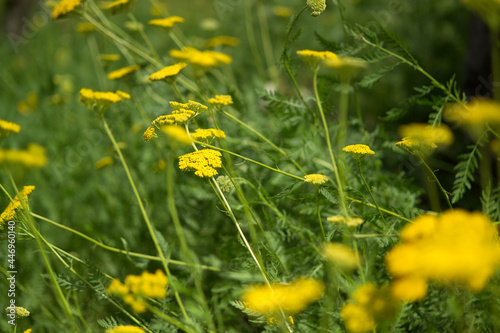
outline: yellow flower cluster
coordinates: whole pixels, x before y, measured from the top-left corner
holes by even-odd
[[[166,80],[168,82],[173,82],[178,74],[187,66],[187,64],[183,62],[179,63],[165,67],[159,71],[158,71],[154,73],[149,76],[149,80],[154,81],[162,80]]]
[[[110,72],[107,76],[107,78],[110,80],[114,80],[122,78],[128,75],[133,73],[141,68],[139,65],[135,65],[126,67]]]
[[[346,217],[348,218],[341,216],[331,216],[327,217],[327,222],[334,223],[343,223],[347,225],[348,227],[352,227],[353,228],[363,224],[364,220],[362,218],[356,217]]]
[[[392,297],[389,287],[384,287],[379,289],[371,283],[366,283],[357,288],[352,295],[353,301],[346,304],[341,311],[341,316],[345,324],[347,331],[351,333],[362,333],[374,330],[376,326],[376,322],[382,320],[392,318],[395,314],[400,303]]]
[[[433,280],[445,284],[457,283],[466,286],[469,290],[474,292],[483,289],[488,280],[500,266],[500,246],[496,226],[492,224],[488,217],[479,212],[470,213],[459,209],[446,211],[440,215],[427,214],[418,217],[404,228],[400,233],[401,242],[387,254],[386,259],[388,270],[396,279],[392,287],[394,296],[402,300],[411,301],[423,299],[426,294],[428,280]]]
[[[320,66],[326,59],[338,60],[338,56],[334,53],[329,51],[315,51],[306,49],[297,51],[298,56],[312,71],[316,71]]]
[[[20,318],[27,317],[31,314],[30,313],[26,308],[22,307],[15,306],[15,317],[16,319]],[[9,313],[10,309],[8,308],[6,308],[6,312]]]
[[[251,286],[244,291],[241,299],[249,309],[265,315],[269,315],[279,313],[281,309],[288,314],[292,314],[300,312],[306,308],[310,304],[320,299],[324,291],[324,285],[319,281],[307,278],[302,278],[291,282],[291,284],[279,284],[275,283],[270,286],[266,285],[255,285]]]
[[[113,164],[113,160],[110,156],[106,156],[96,162],[95,163],[94,165],[95,169],[101,169],[105,167]]]
[[[128,10],[133,1],[129,0],[117,0],[110,3],[105,6],[105,9],[109,10],[112,15],[122,11]]]
[[[162,126],[161,129],[168,137],[172,139],[176,142],[179,142],[185,144],[191,144],[193,141],[186,131],[186,129],[180,126],[172,125],[165,125],[167,126]]]
[[[21,129],[21,126],[15,123],[3,120],[0,119],[0,141],[4,138],[10,135],[19,133]]]
[[[326,0],[307,0],[307,6],[309,6],[313,11],[311,14],[311,16],[317,16],[321,14],[326,8]]]
[[[184,171],[190,171],[194,170],[196,175],[202,178],[205,177],[212,177],[218,174],[217,170],[214,168],[218,168],[222,167],[221,153],[217,151],[208,149],[201,150],[186,154],[179,157],[179,168]]]
[[[150,128],[149,126],[145,132],[144,131],[143,137],[144,141],[149,141],[153,139],[158,137],[158,136],[155,132],[155,128],[150,126]]]
[[[22,209],[22,207],[27,205],[28,198],[34,190],[36,186],[24,186],[22,190],[14,197],[13,202],[10,202],[6,209],[2,213],[0,216],[0,231],[4,230],[4,226],[6,222],[13,220],[18,212]]]
[[[218,36],[207,40],[205,44],[206,48],[213,48],[219,46],[237,46],[239,42],[240,41],[236,38],[228,36]]]
[[[22,150],[0,149],[0,165],[21,165],[27,167],[41,167],[47,164],[47,160],[45,148],[36,144],[31,143],[26,150]]]
[[[210,98],[208,101],[210,104],[216,106],[214,105],[226,106],[233,103],[232,97],[229,95],[216,95],[215,98]]]
[[[176,24],[185,22],[185,19],[181,17],[177,16],[171,16],[171,17],[159,19],[154,19],[149,21],[148,24],[155,26],[166,28],[171,28],[176,25]]]
[[[184,61],[189,63],[198,69],[205,69],[213,67],[217,67],[225,64],[229,64],[232,62],[232,58],[228,55],[223,53],[207,50],[209,51],[201,51],[195,48],[191,47],[183,47],[182,50],[170,50],[170,56],[181,61]]]
[[[225,134],[222,130],[214,129],[196,129],[195,133],[191,133],[191,137],[197,140],[203,140],[209,142],[213,141],[214,139],[225,138]]]
[[[121,326],[116,326],[116,327],[105,330],[105,333],[144,333],[145,331],[141,328],[136,326],[126,325],[119,325]]]
[[[399,131],[403,139],[395,144],[397,146],[413,154],[420,155],[427,155],[434,149],[441,145],[451,145],[454,140],[453,134],[449,127],[443,124],[443,125],[433,127],[426,124],[421,124],[413,123],[415,124],[404,125],[399,128]]]
[[[500,124],[500,103],[496,101],[487,99],[476,99],[469,102],[465,105],[455,104],[449,105],[445,110],[444,116],[446,120],[454,122],[460,125],[480,127],[488,123],[493,124]]]
[[[51,17],[53,19],[57,19],[62,16],[66,15],[75,10],[81,4],[81,0],[61,0],[56,4],[52,10]]]
[[[184,111],[189,110],[187,111],[192,111],[198,114],[200,114],[204,112],[208,109],[208,107],[200,103],[193,101],[189,100],[188,103],[181,103],[173,101],[169,102],[170,106],[175,110]]]
[[[357,160],[359,160],[366,156],[375,154],[376,153],[372,150],[371,150],[369,146],[362,144],[357,144],[353,145],[349,145],[343,148],[342,151],[346,152]]]
[[[110,92],[99,92],[91,90],[92,89],[82,88],[80,91],[80,101],[92,112],[96,107],[98,111],[101,116],[107,108],[113,104],[129,99],[131,96],[127,93],[118,90],[116,93]]]
[[[323,254],[326,259],[338,267],[344,270],[352,270],[356,269],[359,265],[361,260],[359,256],[347,246],[343,244],[337,243],[328,243],[323,246]]]
[[[316,185],[320,185],[325,183],[328,181],[328,177],[325,176],[321,174],[310,174],[304,176],[304,181],[311,184]]]
[[[106,290],[107,293],[122,297],[125,303],[130,305],[136,313],[142,313],[147,311],[145,300],[145,298],[153,298],[164,299],[167,294],[167,290],[168,280],[165,274],[160,270],[158,270],[153,274],[146,271],[139,275],[128,275],[125,279],[124,283],[121,283],[119,279],[114,279]]]

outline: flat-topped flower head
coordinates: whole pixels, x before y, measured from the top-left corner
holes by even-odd
[[[327,222],[334,223],[342,223],[346,225],[351,228],[354,228],[364,223],[364,219],[357,217],[347,217],[347,218],[343,216],[331,216],[327,217]]]
[[[151,25],[166,28],[171,28],[180,23],[184,23],[185,19],[181,17],[177,16],[173,16],[169,17],[160,19],[153,19],[148,22],[149,25]]]
[[[294,314],[302,311],[312,303],[317,301],[322,297],[324,290],[324,285],[320,281],[308,278],[303,278],[292,281],[290,284],[282,284],[274,283],[270,285],[254,285],[247,288],[243,293],[241,299],[247,308],[264,315],[269,315],[278,314],[282,311],[286,314]]]
[[[207,50],[209,51],[201,51],[195,48],[191,47],[183,47],[182,50],[170,50],[170,56],[178,60],[187,62],[191,64],[197,70],[203,71],[211,68],[220,66],[225,64],[229,64],[232,62],[232,58],[228,55],[223,53]]]
[[[146,331],[145,330],[141,328],[136,326],[126,325],[120,325],[113,328],[106,329],[105,332],[106,333],[143,333]]]
[[[442,285],[462,285],[472,292],[478,292],[484,288],[490,277],[494,275],[500,266],[500,246],[497,229],[487,216],[480,212],[471,213],[460,209],[446,211],[439,215],[424,214],[418,217],[411,223],[405,226],[400,234],[401,242],[389,251],[385,258],[389,273],[396,279],[393,285],[393,293],[400,299],[407,301],[416,301],[424,298],[426,294],[428,281],[432,280]]]
[[[208,101],[208,103],[214,106],[226,106],[234,103],[231,96],[229,95],[216,95],[215,98],[210,98]]]
[[[0,142],[6,137],[10,135],[19,133],[21,129],[21,126],[15,123],[7,121],[0,119]]]
[[[82,2],[81,0],[61,0],[56,4],[52,10],[51,14],[51,18],[53,19],[57,19],[66,15],[72,12],[80,6]]]
[[[335,53],[328,51],[315,51],[306,49],[297,51],[298,56],[313,72],[318,70],[326,59],[336,60],[339,57]]]
[[[110,72],[106,77],[110,80],[114,80],[126,77],[131,74],[135,72],[141,68],[139,65],[134,65],[126,67]]]
[[[218,36],[207,40],[204,45],[208,48],[213,48],[219,46],[231,46],[233,47],[238,45],[239,44],[239,40],[237,38],[228,36]]]
[[[184,112],[178,111],[177,113],[173,113],[169,115],[164,115],[157,117],[154,121],[153,119],[152,124],[155,128],[160,129],[161,126],[166,125],[183,125],[189,121],[193,116],[195,114],[193,111],[187,110]]]
[[[323,184],[327,182],[329,178],[321,174],[310,174],[304,176],[304,181],[311,184],[318,186]]]
[[[167,82],[170,83],[174,82],[177,76],[187,65],[186,63],[182,62],[179,63],[165,67],[159,71],[158,71],[154,73],[149,76],[149,80],[153,81],[157,81],[162,80]]]
[[[330,262],[338,267],[343,270],[349,271],[354,270],[360,265],[360,257],[351,249],[347,246],[343,244],[337,243],[328,243],[323,246],[322,252],[326,259]]]
[[[360,144],[356,144],[354,145],[349,145],[343,148],[342,150],[350,155],[358,161],[367,156],[375,154],[373,150],[372,151],[368,145]]]
[[[105,6],[105,9],[109,11],[111,15],[118,14],[116,13],[127,11],[129,10],[130,6],[134,1],[135,0],[117,0],[110,3]]]
[[[26,308],[22,307],[20,307],[16,306],[14,311],[15,313],[15,318],[17,319],[27,317],[31,314],[30,313]],[[6,312],[9,313],[10,311],[10,307],[6,308]]]
[[[22,150],[0,149],[0,166],[23,166],[29,168],[35,168],[44,166],[47,162],[46,151],[42,146],[32,143],[31,142],[26,150]]]
[[[425,156],[432,152],[432,150],[440,146],[448,146],[452,144],[454,139],[453,134],[449,128],[449,127],[443,124],[438,126],[433,127],[427,124],[421,124],[413,123],[415,124],[404,125],[399,128],[399,132],[403,138],[402,141],[396,143],[397,146],[415,155]]]
[[[191,137],[194,139],[208,143],[210,143],[217,139],[225,138],[225,134],[222,130],[216,129],[196,129],[195,133],[191,133]]]
[[[202,178],[207,177],[212,177],[218,174],[217,170],[214,168],[218,168],[222,167],[222,163],[221,158],[222,154],[216,150],[208,149],[201,150],[186,154],[179,157],[179,168],[184,171],[195,171],[195,175]]]
[[[347,83],[358,75],[358,73],[367,67],[367,62],[362,59],[348,56],[340,57],[335,59],[331,58],[325,60],[323,64],[324,68],[330,69],[337,73],[340,78],[341,82]]]
[[[118,103],[130,98],[130,94],[120,91],[115,92],[117,93],[109,92],[97,92],[83,87],[80,91],[80,102],[87,106],[90,111],[94,111],[95,108],[101,116],[107,108],[113,104]]]
[[[6,229],[6,222],[14,220],[14,221],[18,220],[17,216],[22,209],[27,206],[28,200],[35,188],[35,186],[24,186],[22,190],[14,197],[13,201],[9,203],[9,204],[0,216],[0,232]]]
[[[160,130],[165,133],[170,140],[174,143],[178,142],[182,144],[190,144],[194,141],[192,139],[186,131],[187,130],[183,127],[174,125],[168,125],[160,127]]]
[[[487,125],[491,125],[496,128],[500,127],[500,102],[488,99],[480,98],[476,98],[464,104],[458,104],[458,103],[447,105],[444,111],[444,118],[448,121],[455,123],[460,126],[462,126],[477,138],[482,134]]]
[[[312,10],[311,16],[319,16],[326,8],[326,0],[307,0],[307,6],[309,6]]]
[[[187,110],[195,112],[196,114],[200,114],[208,110],[208,107],[200,103],[195,101],[189,100],[188,103],[181,103],[174,101],[170,101],[169,103],[173,110],[182,110],[184,111]]]

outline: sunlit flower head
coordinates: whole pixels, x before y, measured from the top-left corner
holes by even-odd
[[[113,164],[113,160],[110,156],[106,156],[96,162],[95,163],[94,165],[95,169],[100,169],[105,168],[105,167]]]
[[[0,141],[1,141],[6,137],[10,135],[19,133],[21,129],[21,126],[15,123],[3,120],[0,119]]]
[[[146,332],[141,328],[136,326],[126,325],[120,325],[113,328],[107,329],[106,328],[105,333],[142,333]]]
[[[191,133],[191,137],[199,141],[203,141],[209,143],[216,139],[220,139],[225,138],[225,134],[222,130],[214,129],[196,129],[195,133]]]
[[[187,65],[186,63],[182,62],[179,63],[165,67],[159,71],[154,73],[149,76],[149,80],[154,81],[164,80],[165,81],[170,83],[174,81],[177,76]]]
[[[332,70],[337,73],[340,78],[341,82],[347,82],[356,77],[358,73],[367,67],[367,63],[363,59],[346,56],[342,57],[332,58],[325,59],[323,63],[324,67]]]
[[[72,12],[81,5],[82,0],[61,0],[56,4],[52,10],[51,17],[53,19],[57,19],[68,14]]]
[[[104,9],[109,10],[110,14],[113,15],[120,12],[127,11],[130,7],[130,5],[135,1],[133,0],[116,0],[106,5]]]
[[[35,168],[44,166],[47,162],[46,151],[42,146],[32,143],[31,142],[26,150],[20,150],[4,149],[0,148],[0,166],[12,165],[13,166],[23,166],[29,168]]]
[[[223,65],[232,63],[232,58],[228,55],[223,53],[207,50],[209,51],[201,51],[196,49],[192,47],[185,47],[180,50],[170,50],[170,56],[178,60],[187,62],[191,64],[196,69],[200,70],[204,70]]]
[[[327,182],[329,178],[321,174],[309,174],[304,176],[304,181],[311,184],[316,185],[321,185]]]
[[[17,214],[28,204],[28,200],[35,188],[35,186],[24,186],[22,190],[13,199],[2,213],[0,216],[0,232],[4,230],[7,222],[13,220],[17,220]]]
[[[111,72],[107,75],[107,78],[110,80],[114,80],[122,78],[127,76],[131,74],[140,69],[140,66],[138,65],[132,65],[134,66],[130,66],[122,68],[119,69]]]
[[[324,245],[322,250],[323,254],[327,260],[341,269],[348,271],[356,269],[360,263],[360,257],[351,249],[347,246],[339,243],[328,243]]]
[[[473,136],[478,137],[480,136],[487,125],[491,125],[497,128],[500,127],[500,102],[489,99],[478,98],[470,101],[465,104],[458,104],[458,103],[447,105],[444,112],[444,117],[447,121],[452,122],[468,130]]]
[[[335,60],[339,58],[335,53],[328,51],[315,51],[306,49],[297,51],[298,56],[313,72],[319,69],[323,63],[327,59]]]
[[[321,14],[326,8],[326,0],[307,0],[307,6],[309,6],[313,12],[312,11],[311,16],[317,16]]]
[[[211,98],[207,101],[212,105],[217,106],[226,106],[233,103],[232,97],[229,95],[216,95],[215,98]]]
[[[289,284],[280,284],[274,283],[270,286],[266,285],[254,285],[247,288],[243,293],[241,299],[250,310],[266,315],[278,314],[282,310],[287,314],[292,314],[300,312],[312,303],[320,299],[324,291],[324,285],[319,281],[307,278],[294,280]]]
[[[184,23],[185,19],[181,17],[177,16],[171,16],[171,17],[159,19],[153,19],[148,22],[149,25],[151,25],[166,28],[171,28],[180,23]]]
[[[188,103],[181,103],[174,101],[170,101],[169,103],[172,109],[184,112],[189,111],[191,111],[197,114],[200,114],[208,110],[208,107],[198,102],[189,100]]]
[[[186,154],[179,157],[179,168],[184,171],[195,171],[195,175],[202,178],[207,177],[212,177],[218,174],[216,168],[222,167],[222,163],[221,158],[222,154],[216,150],[208,149],[201,150]]]
[[[341,150],[347,153],[357,160],[359,160],[366,156],[372,155],[376,153],[372,150],[371,150],[369,146],[362,144],[357,144],[353,145],[348,145]]]
[[[213,48],[219,46],[236,46],[239,44],[239,40],[237,38],[228,36],[218,36],[207,40],[205,43],[205,47],[209,48]]]
[[[479,212],[470,213],[463,210],[456,209],[447,211],[439,215],[421,215],[403,229],[400,234],[401,242],[387,254],[386,261],[389,273],[395,277],[394,288],[396,296],[408,301],[412,301],[424,298],[427,288],[427,281],[432,280],[442,284],[458,284],[464,286],[473,292],[483,289],[489,279],[500,266],[500,247],[497,230],[488,217]],[[408,290],[409,294],[404,292],[407,286],[414,286]]]
[[[427,124],[421,124],[413,123],[415,124],[404,125],[399,128],[400,135],[404,138],[395,145],[415,155],[426,156],[439,146],[448,146],[452,144],[454,140],[453,132],[445,124],[433,127]]]
[[[115,92],[117,93],[109,92],[97,92],[83,87],[80,91],[80,102],[87,106],[90,111],[94,111],[95,108],[97,108],[98,113],[102,115],[107,108],[113,104],[121,102],[130,98],[130,94],[120,91]]]
[[[170,139],[174,142],[178,142],[184,144],[191,144],[193,141],[191,137],[189,136],[184,127],[173,125],[168,125],[160,127],[161,131],[165,133],[169,139]]]

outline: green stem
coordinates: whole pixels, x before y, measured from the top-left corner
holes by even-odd
[[[102,121],[106,132],[112,142],[114,148],[120,159],[134,194],[139,206],[142,215],[147,226],[149,232],[159,256],[160,257],[164,268],[168,276],[170,276],[170,271],[168,267],[167,261],[156,236],[154,228],[146,212],[141,198],[137,190],[135,183],[132,178],[131,174],[121,151],[104,117],[100,116]],[[177,301],[185,319],[189,322],[192,322],[188,315],[176,289],[174,292]]]
[[[319,191],[317,187],[316,188],[316,207],[318,220],[320,225],[324,241],[327,242],[327,240],[323,225],[320,211],[319,200]]]
[[[376,238],[395,238],[399,237],[399,235],[393,234],[355,234],[354,233],[353,238],[357,239]]]
[[[270,80],[276,84],[278,73],[273,53],[273,47],[271,41],[268,24],[266,16],[266,11],[262,1],[258,1],[257,6],[258,17],[259,21],[262,39],[263,49],[267,64]]]
[[[254,31],[252,17],[252,8],[250,0],[244,0],[244,4],[245,6],[244,10],[245,14],[245,24],[247,35],[247,37],[253,58],[257,68],[257,72],[258,72],[261,79],[265,80],[266,75],[262,65],[262,61],[257,44]]]
[[[337,0],[338,4],[340,19],[341,17],[341,22],[343,29],[344,37],[344,41],[346,46],[349,45],[348,40],[348,34],[345,22],[345,18],[342,5],[341,0]]]
[[[331,142],[328,125],[325,117],[320,98],[318,90],[317,82],[317,78],[318,70],[314,70],[313,83],[316,102],[324,128],[326,144],[327,144],[329,154],[337,185],[340,200],[341,208],[343,212],[345,217],[349,217],[345,201],[342,183],[332,147]]]
[[[398,218],[404,221],[408,222],[412,222],[411,220],[400,215],[391,211],[387,210],[383,208],[380,208],[381,211],[387,214]],[[377,207],[374,205],[370,203],[366,202],[353,198],[346,196],[346,199],[351,201],[354,202],[376,209]]]
[[[433,178],[441,191],[443,194],[450,209],[453,209],[453,207],[449,199],[448,193],[447,192],[443,187],[439,181],[437,177],[433,171],[428,165],[425,161],[424,159],[419,156],[419,158],[423,164],[426,169]]]
[[[365,186],[365,187],[369,193],[371,198],[377,209],[386,227],[388,226],[387,222],[379,207],[375,198],[373,195],[371,190],[367,182],[366,181],[361,169],[360,160],[356,161],[358,171],[361,178]]]
[[[171,84],[173,90],[174,90],[175,95],[177,96],[182,103],[185,103],[185,99],[184,98],[180,92],[175,81]]]
[[[173,317],[170,316],[162,312],[156,308],[148,304],[147,306],[148,310],[158,317],[173,325],[182,330],[186,332],[195,332],[191,328],[186,326],[181,322]]]
[[[349,85],[342,82],[341,89],[339,107],[339,125],[338,144],[337,146],[339,151],[345,146],[347,129],[348,116],[349,100]]]

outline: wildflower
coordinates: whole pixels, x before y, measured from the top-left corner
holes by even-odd
[[[359,161],[360,160],[366,156],[375,154],[375,152],[371,150],[369,146],[362,144],[357,144],[353,145],[349,145],[343,148],[342,150],[350,155],[354,158]]]
[[[120,59],[120,55],[116,54],[102,54],[98,56],[101,61],[107,62],[111,62],[118,61]]]
[[[196,175],[202,178],[205,177],[212,177],[218,174],[217,170],[214,168],[218,168],[222,167],[222,162],[220,158],[222,154],[217,151],[209,149],[204,149],[202,150],[196,151],[179,157],[179,168],[184,171],[190,171],[194,170]]]
[[[29,114],[33,112],[38,107],[39,101],[38,95],[34,91],[30,91],[32,92],[29,92],[26,98],[18,103],[17,106],[17,111],[21,114]]]
[[[52,10],[51,17],[53,19],[57,19],[62,16],[66,15],[72,12],[78,7],[81,5],[81,0],[60,0],[55,6]]]
[[[404,138],[395,145],[415,155],[427,155],[434,149],[442,145],[451,145],[454,139],[451,131],[446,125],[442,125],[434,127],[426,124],[410,124],[408,125],[404,125],[400,127],[399,132]]]
[[[185,22],[185,19],[181,17],[177,16],[171,16],[171,17],[160,19],[154,19],[149,21],[148,24],[155,26],[167,28],[171,28],[176,25],[176,24]]]
[[[22,190],[14,198],[0,216],[0,231],[5,230],[5,223],[14,220],[21,209],[27,205],[29,197],[34,190],[36,186],[24,186]]]
[[[165,67],[159,71],[154,73],[149,76],[149,80],[153,81],[164,80],[170,83],[174,81],[177,76],[187,65],[186,63],[182,62],[179,63]]]
[[[283,17],[285,18],[289,17],[293,15],[293,9],[289,7],[281,6],[273,6],[272,10],[274,15],[279,17]]]
[[[195,69],[202,70],[208,69],[212,67],[217,67],[225,64],[229,64],[232,62],[232,58],[230,56],[223,53],[212,51],[201,51],[196,49],[192,47],[183,47],[182,50],[170,50],[170,56],[181,61],[185,61],[189,63],[195,67]]]
[[[328,51],[315,51],[304,49],[306,50],[300,50],[296,52],[298,56],[313,72],[317,71],[325,60],[328,59],[336,60],[338,57],[335,53]]]
[[[32,143],[27,146],[29,147],[25,150],[0,149],[0,165],[22,165],[26,167],[40,167],[44,166],[47,162],[46,152],[44,147]]]
[[[95,30],[95,26],[91,23],[87,22],[79,22],[76,28],[77,32],[82,33],[87,33],[91,32]]]
[[[22,333],[32,333],[32,329],[31,328],[26,330]]]
[[[388,270],[396,279],[393,289],[395,296],[408,301],[412,301],[424,298],[427,288],[427,281],[433,280],[443,284],[458,284],[463,285],[473,293],[483,289],[489,278],[500,266],[500,246],[496,229],[487,216],[479,212],[470,213],[459,209],[446,211],[440,215],[425,214],[418,217],[404,228],[400,234],[401,242],[387,254],[386,259]],[[407,290],[409,286],[413,288]]]
[[[120,325],[113,328],[107,329],[106,328],[105,333],[141,333],[146,332],[141,328],[136,326],[126,325]]]
[[[111,15],[113,15],[120,12],[128,10],[130,6],[134,1],[130,0],[116,0],[106,5],[105,9],[109,10]]]
[[[20,307],[16,306],[14,310],[15,314],[15,318],[17,319],[25,317],[28,317],[30,314],[30,312],[26,309],[24,307]],[[9,307],[8,308],[7,306],[6,311],[8,314],[11,310],[11,308]]]
[[[195,113],[191,111],[188,110],[188,112],[179,112],[174,114],[158,116],[154,121],[153,119],[152,123],[154,127],[159,129],[162,125],[181,125],[185,124],[188,120],[190,120]],[[148,132],[144,134],[148,134],[148,138],[150,133],[152,132]],[[148,141],[151,139],[147,140],[145,135],[145,140]]]
[[[207,101],[212,105],[226,106],[233,103],[232,97],[229,95],[216,95],[215,98],[211,98]]]
[[[93,111],[96,106],[98,111],[101,116],[107,108],[113,104],[120,102],[127,99],[130,99],[130,95],[126,93],[121,91],[117,91],[116,93],[110,92],[95,92],[90,89],[82,88],[80,91],[80,102],[87,106],[89,110]]]
[[[304,176],[304,181],[311,184],[316,185],[321,185],[327,182],[329,178],[321,174],[310,174]]]
[[[399,305],[398,301],[392,297],[389,287],[377,288],[373,283],[365,283],[356,289],[351,296],[352,300],[343,307],[341,311],[341,316],[346,326],[348,332],[355,333],[360,333],[375,330],[377,321],[385,320],[392,318],[395,314]]]
[[[96,162],[95,163],[95,169],[101,169],[105,167],[113,164],[113,160],[111,157],[107,156],[103,158]]]
[[[312,10],[311,16],[319,16],[326,8],[326,0],[307,0],[307,4]]]
[[[228,36],[218,36],[207,40],[204,45],[208,48],[213,48],[219,46],[237,46],[239,42],[240,41],[236,38]]]
[[[340,76],[341,82],[346,83],[357,75],[359,72],[367,67],[367,63],[362,59],[351,57],[346,56],[344,57],[331,58],[325,59],[323,64],[325,68],[330,69],[334,71]]]
[[[150,126],[150,128],[149,126],[145,132],[144,131],[143,137],[144,141],[149,141],[153,139],[158,137],[158,136],[155,132],[155,128]]]
[[[334,223],[343,223],[347,225],[348,227],[352,227],[353,228],[363,224],[364,220],[362,218],[356,217],[346,217],[348,218],[341,216],[331,216],[327,217],[327,222]]]
[[[107,78],[110,80],[114,80],[125,77],[131,74],[140,69],[140,66],[138,65],[135,65],[126,67],[110,72],[107,76]]]
[[[166,288],[168,284],[168,280],[164,273],[160,270],[158,270],[153,274],[145,271],[140,275],[128,275],[125,279],[124,283],[122,283],[117,279],[113,280],[106,290],[107,293],[122,297],[125,303],[130,305],[136,313],[141,313],[146,312],[147,308],[145,302],[145,298],[153,298],[164,299],[167,294]]]
[[[10,135],[19,133],[21,129],[21,126],[15,123],[3,120],[0,119],[0,141],[4,139],[6,137]]]
[[[338,243],[328,243],[323,246],[323,254],[326,258],[326,259],[340,268],[347,271],[356,269],[360,263],[360,257],[353,251],[345,245]]]
[[[291,284],[279,284],[275,283],[270,286],[266,285],[257,285],[251,286],[245,290],[241,298],[247,307],[253,311],[263,314],[268,315],[279,313],[281,309],[288,314],[292,314],[300,312],[306,308],[310,304],[320,299],[324,291],[324,287],[321,282],[313,279],[305,278],[294,280]]]
[[[468,127],[477,128],[481,130],[483,126],[489,123],[496,125],[500,124],[500,103],[496,101],[487,99],[475,99],[465,104],[454,104],[448,105],[445,109],[444,116],[446,120]]]
[[[181,103],[173,101],[169,102],[170,106],[175,110],[180,110],[184,112],[189,111],[196,112],[194,113],[198,114],[202,113],[208,109],[208,107],[200,103],[193,101],[189,100],[188,103]]]
[[[200,141],[211,142],[216,139],[225,138],[225,134],[222,130],[214,129],[196,129],[195,133],[192,133],[191,136],[193,138]]]
[[[185,144],[190,144],[193,142],[192,138],[191,138],[183,127],[172,125],[168,125],[166,126],[162,126],[161,129],[168,136],[176,142],[179,142]]]

